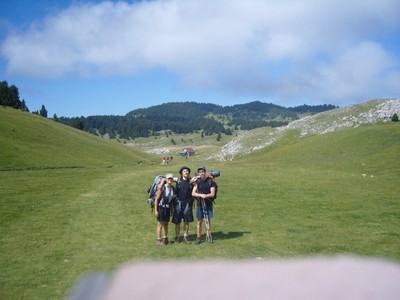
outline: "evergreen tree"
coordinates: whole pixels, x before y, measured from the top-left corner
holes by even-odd
[[[8,81],[1,81],[0,84],[0,105],[6,106],[18,109],[23,109],[23,104],[19,98],[19,93],[18,88],[14,85],[9,86],[7,82]]]
[[[28,112],[29,112],[29,110],[26,104],[24,99],[23,98],[21,106],[21,110]]]
[[[77,117],[73,119],[72,127],[76,128],[80,130],[83,130],[84,126],[84,124],[80,118]],[[106,133],[104,132],[102,135],[103,135]]]
[[[222,137],[220,132],[219,131],[216,138],[217,142],[221,141],[221,139]]]
[[[48,113],[44,105],[43,104],[39,112],[39,115],[43,117],[47,118]]]

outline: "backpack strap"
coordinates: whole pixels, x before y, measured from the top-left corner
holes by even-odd
[[[171,187],[171,190],[172,196],[168,198],[167,197],[166,192],[166,188],[164,184],[161,197],[162,206],[163,205],[171,203],[175,196],[176,196],[175,189],[172,185]]]
[[[213,202],[217,197],[218,186],[214,179],[214,177],[210,176],[207,180],[207,182],[210,189],[212,187],[212,183],[214,182],[214,186],[215,190],[214,193],[214,197],[212,199]]]

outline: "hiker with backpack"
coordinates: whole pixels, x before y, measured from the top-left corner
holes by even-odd
[[[194,200],[192,194],[193,184],[198,178],[191,178],[190,175],[191,169],[186,166],[182,166],[179,171],[180,177],[176,178],[176,191],[177,197],[173,201],[173,214],[172,221],[175,225],[175,234],[176,232],[175,242],[178,243],[180,242],[180,233],[181,223],[183,219],[183,241],[187,244],[191,244],[188,238],[189,224],[194,221],[193,212],[193,204]]]
[[[202,221],[205,220],[206,224],[206,238],[210,244],[212,243],[211,232],[211,225],[210,221],[213,215],[213,202],[215,198],[216,194],[216,183],[212,179],[208,177],[205,167],[202,166],[197,169],[198,176],[191,195],[197,199],[197,209],[196,213],[197,221],[196,244],[200,244],[201,242]]]
[[[154,213],[157,219],[156,238],[157,236],[157,245],[161,246],[169,244],[168,237],[168,224],[170,220],[171,212],[172,201],[176,195],[174,186],[172,185],[174,178],[172,174],[165,174],[166,182],[157,189],[157,193],[155,198],[154,209]]]

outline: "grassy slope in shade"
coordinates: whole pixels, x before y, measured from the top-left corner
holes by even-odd
[[[86,272],[111,271],[129,260],[156,260],[241,259],[347,254],[379,257],[400,261],[400,203],[399,199],[400,159],[400,125],[395,123],[366,126],[300,139],[293,132],[280,142],[240,160],[229,162],[198,161],[195,156],[187,160],[177,156],[170,167],[151,162],[152,158],[146,155],[33,115],[1,108],[0,189],[0,299],[62,299],[76,280]],[[155,174],[171,172],[175,174],[182,164],[187,164],[194,171],[198,165],[205,164],[207,168],[222,171],[218,181],[220,189],[212,221],[215,244],[187,245],[155,246],[155,219],[146,204],[146,190]],[[195,225],[191,224],[190,239],[194,238]],[[11,150],[16,146],[21,152],[17,155]],[[173,239],[174,233],[171,225],[169,237]],[[42,146],[42,141],[48,143],[48,147]],[[150,163],[137,164],[139,160]]]
[[[0,169],[27,168],[60,168],[83,167],[106,167],[124,164],[134,164],[149,161],[149,156],[142,153],[134,151],[110,141],[105,141],[98,137],[61,124],[45,118],[32,114],[9,108],[0,107],[0,144],[1,150]]]

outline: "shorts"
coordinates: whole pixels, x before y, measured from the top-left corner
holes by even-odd
[[[197,219],[202,219],[204,218],[203,214],[203,210],[201,205],[197,205],[197,210],[196,215]],[[213,206],[206,206],[206,212],[208,216],[208,219],[211,219],[213,216]]]
[[[173,215],[172,219],[172,223],[176,224],[180,224],[183,219],[184,223],[189,223],[194,221],[193,210],[192,203],[186,203],[182,205],[182,207],[179,206],[180,209],[175,209]]]
[[[171,212],[168,204],[168,207],[159,205],[161,206],[158,207],[158,213],[157,220],[163,222],[169,222],[170,220],[170,219]]]

